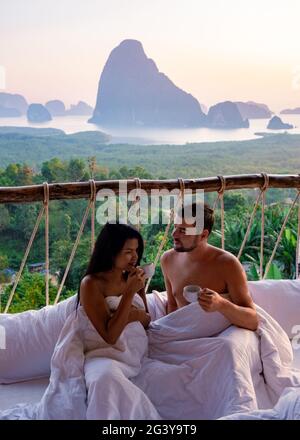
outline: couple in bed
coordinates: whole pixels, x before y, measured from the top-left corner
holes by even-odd
[[[185,222],[185,212],[192,212],[193,218],[200,211],[195,204],[181,209],[180,224],[175,221],[173,233],[174,248],[164,253],[161,259],[161,265],[168,297],[167,308],[168,314],[188,304],[183,295],[183,288],[187,285],[198,285],[202,287],[199,304],[206,312],[220,311],[233,325],[255,331],[258,325],[258,320],[254,305],[248,291],[246,275],[240,262],[231,254],[208,244],[207,240],[212,229],[214,221],[214,212],[206,203],[202,206],[204,221],[203,230],[195,234],[189,234],[188,230],[192,225]],[[144,247],[142,238],[138,231],[131,227],[123,224],[108,224],[103,228],[97,240],[86,274],[82,280],[78,299],[96,330],[108,344],[114,345],[129,322],[139,321],[145,329],[149,326],[150,320],[144,288],[146,275],[139,265],[143,254]],[[230,301],[222,295],[229,294]]]
[[[135,229],[123,224],[105,224],[98,238],[86,274],[82,280],[78,297],[78,308],[67,317],[55,346],[51,361],[51,374],[49,385],[40,402],[31,406],[19,406],[0,413],[0,418],[138,420],[177,419],[215,419],[232,414],[273,407],[285,387],[300,385],[300,377],[296,380],[288,367],[292,359],[290,343],[286,334],[274,320],[254,305],[248,292],[245,272],[236,258],[229,253],[209,245],[207,241],[214,223],[213,212],[207,205],[202,205],[204,216],[203,229],[199,230],[185,220],[184,212],[180,212],[174,223],[174,248],[163,255],[161,262],[167,293],[167,316],[160,318],[153,310],[153,299],[156,305],[156,295],[151,295],[151,323],[144,289],[146,274],[139,265],[143,254],[143,239]],[[202,286],[199,304],[188,304],[183,295],[183,288],[190,284]],[[220,328],[208,334],[207,327],[221,322]],[[193,205],[187,211],[195,217],[197,206]],[[190,234],[190,227],[197,231],[195,235]]]
[[[208,238],[214,224],[214,212],[207,204],[201,205],[204,220],[202,230],[193,235],[188,234],[188,230],[192,225],[185,222],[185,210],[195,216],[200,210],[196,203],[182,209],[174,223],[173,237],[174,241],[174,248],[164,253],[161,259],[161,264],[168,296],[167,307],[168,314],[189,304],[182,295],[184,286],[194,284],[202,287],[199,304],[206,313],[218,311],[233,325],[255,331],[258,325],[258,320],[255,308],[247,288],[247,280],[243,268],[237,259],[231,254],[208,244]],[[138,231],[128,225],[107,223],[103,228],[96,242],[93,254],[84,277],[81,283],[78,298],[78,304],[102,339],[116,351],[122,350],[122,340],[132,328],[129,323],[140,322],[145,329],[149,326],[151,320],[148,312],[147,301],[144,288],[146,277],[144,270],[139,265],[143,254],[144,246],[142,237]],[[132,373],[123,368],[125,363],[103,362],[100,376],[96,359],[85,363],[85,375],[88,407],[87,418],[97,418],[99,410],[104,419],[142,417],[159,418],[147,396],[135,387],[131,380],[136,374],[141,365]],[[141,396],[143,410],[139,413],[135,405],[127,412],[131,405],[124,405],[126,401],[132,401],[130,396],[134,396],[137,390]],[[136,339],[132,344],[148,345],[143,341]],[[116,408],[120,406],[124,409],[120,412]]]

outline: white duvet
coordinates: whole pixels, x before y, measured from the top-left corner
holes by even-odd
[[[300,372],[291,370],[292,354],[289,339],[282,329],[266,312],[258,308],[260,323],[258,331],[253,332],[224,324],[225,330],[213,337],[203,337],[203,328],[199,331],[200,306],[196,303],[181,309],[151,324],[147,334],[140,323],[136,322],[127,325],[115,346],[111,347],[100,337],[88,319],[82,307],[70,315],[62,330],[52,358],[50,383],[41,401],[35,405],[20,405],[12,409],[0,412],[1,419],[146,419],[214,419],[238,413],[242,414],[259,409],[272,409],[285,388],[300,386]],[[159,304],[156,310],[162,310]]]
[[[238,413],[227,416],[220,418],[220,420],[300,420],[300,387],[290,387],[285,389],[277,403],[274,408],[267,410],[256,410],[243,413]]]

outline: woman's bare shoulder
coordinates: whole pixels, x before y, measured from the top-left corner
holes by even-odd
[[[89,275],[85,275],[81,281],[81,285],[86,285],[99,284],[103,283],[103,280],[100,275],[92,274],[87,274]]]
[[[101,336],[102,334],[100,330],[104,321],[105,322],[110,318],[110,314],[105,298],[104,292],[103,281],[100,277],[93,275],[87,275],[82,279],[80,287],[80,302],[90,320],[98,331]]]
[[[80,296],[82,297],[83,301],[87,295],[90,299],[90,297],[96,295],[102,294],[103,296],[104,288],[104,281],[100,276],[96,276],[92,274],[90,275],[86,275],[82,280],[80,286]]]

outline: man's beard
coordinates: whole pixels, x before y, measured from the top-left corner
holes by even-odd
[[[182,244],[177,247],[176,247],[175,243],[173,247],[176,252],[190,252],[194,250],[197,246],[197,240],[195,236],[195,239],[193,243],[190,247],[184,247]]]

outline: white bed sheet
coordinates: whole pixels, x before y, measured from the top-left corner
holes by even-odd
[[[42,378],[13,384],[5,385],[0,385],[0,410],[4,410],[16,405],[20,403],[31,403],[31,404],[39,402],[43,395],[47,387],[49,382],[49,378]],[[293,368],[300,369],[300,348],[293,350],[294,356]]]
[[[9,408],[19,403],[34,403],[39,402],[47,387],[49,382],[49,378],[43,378],[41,379],[37,379],[16,383],[4,385],[0,385],[0,410],[4,410]]]

